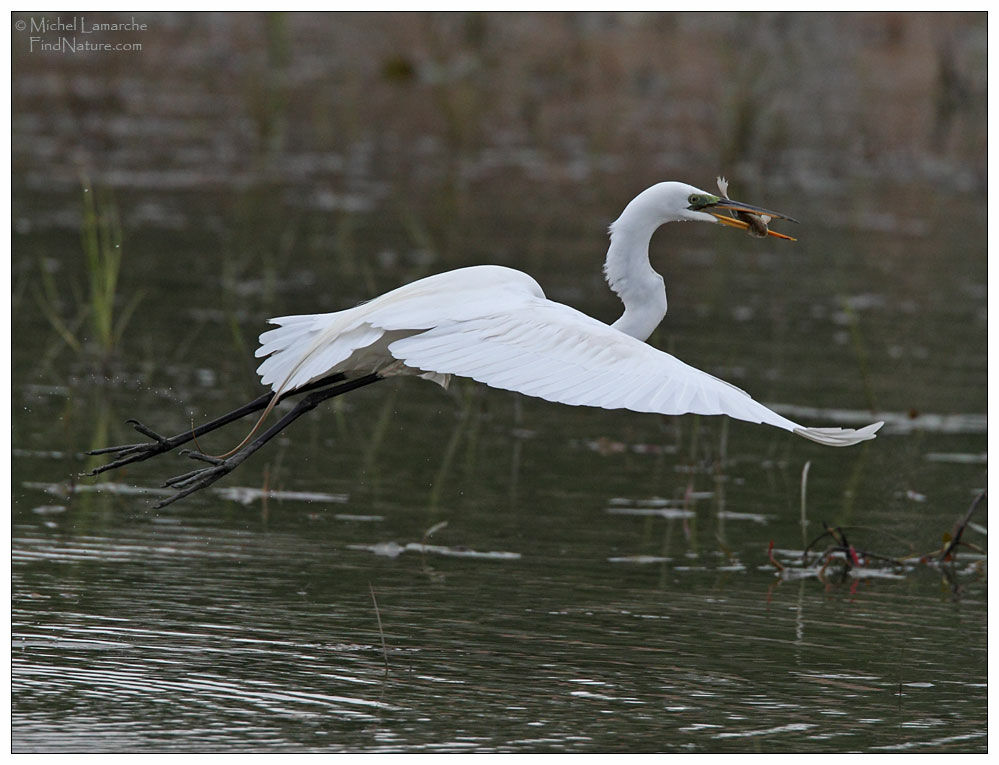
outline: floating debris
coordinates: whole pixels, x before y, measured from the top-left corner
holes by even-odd
[[[449,557],[474,558],[496,560],[513,560],[522,558],[520,553],[503,551],[478,551],[462,547],[453,547],[415,543],[408,543],[404,546],[394,542],[384,542],[371,545],[355,544],[347,545],[348,549],[361,550],[366,550],[381,556],[395,558],[405,552],[419,552],[425,554],[434,554]]]
[[[937,453],[927,453],[925,456],[926,461],[942,463],[963,464],[987,464],[988,458],[987,453],[981,453],[977,454],[971,453]]]
[[[609,504],[613,507],[679,507],[684,508],[690,501],[708,499],[714,496],[714,491],[692,491],[686,493],[684,498],[679,499],[658,497],[654,497],[639,499],[617,497],[609,499]]]
[[[349,500],[349,495],[343,494],[333,494],[317,492],[306,492],[271,490],[267,490],[248,487],[227,487],[215,489],[214,493],[224,498],[244,505],[248,505],[260,499],[274,499],[280,501],[324,502],[345,503]]]
[[[51,515],[65,512],[67,508],[65,505],[42,505],[32,509],[31,512],[40,515]]]
[[[62,482],[58,483],[32,482],[28,481],[21,484],[26,488],[40,490],[57,497],[65,498],[74,494],[94,492],[121,495],[134,495],[167,496],[174,494],[172,490],[158,488],[133,486],[125,484],[109,482],[90,484]]]
[[[746,566],[740,563],[735,563],[727,565],[719,566],[716,570],[720,572],[744,572],[748,569]]]
[[[791,723],[784,725],[762,729],[757,729],[738,732],[726,732],[714,734],[713,738],[717,739],[750,738],[788,732],[798,732],[808,730],[817,727],[814,723]]]
[[[761,514],[719,510],[716,517],[728,520],[743,520],[750,521],[761,524],[765,524],[774,517]]]
[[[335,520],[343,521],[364,522],[379,522],[384,521],[384,516],[378,515],[348,514],[339,513],[333,516]]]
[[[901,580],[907,577],[903,574],[880,568],[863,567],[861,568],[853,567],[848,572],[849,576],[856,579],[888,579]]]
[[[371,545],[354,544],[348,545],[348,549],[363,550],[367,550],[377,555],[384,557],[394,558],[405,552],[405,548],[397,543],[393,542],[384,542]]]
[[[19,449],[15,448],[11,452],[12,457],[40,458],[51,459],[62,459],[67,456],[67,452],[57,451]]]
[[[404,548],[408,551],[415,551],[423,553],[429,553],[452,557],[484,558],[489,559],[505,559],[512,560],[521,558],[521,553],[502,551],[477,551],[461,547],[453,547],[410,543]]]
[[[105,482],[92,484],[63,482],[59,483],[23,482],[25,488],[40,490],[57,497],[64,498],[74,494],[85,493],[103,493],[121,495],[171,496],[174,492],[170,489],[136,486],[121,483]],[[265,490],[248,487],[228,487],[214,489],[214,493],[223,498],[246,505],[263,498],[288,501],[346,503],[350,497],[345,494],[334,494],[315,492],[305,492]],[[347,516],[339,519],[348,520],[382,520],[381,516]]]
[[[679,508],[658,508],[612,507],[606,509],[607,514],[638,516],[651,516],[660,517],[668,519],[684,519],[696,517],[696,512]]]

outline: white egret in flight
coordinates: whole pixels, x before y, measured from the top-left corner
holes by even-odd
[[[466,267],[420,279],[352,308],[330,313],[287,316],[269,320],[278,327],[262,334],[256,357],[265,357],[257,372],[270,391],[243,407],[188,432],[167,439],[133,419],[130,423],[153,442],[110,447],[92,453],[110,453],[117,459],[92,471],[97,473],[162,453],[262,408],[265,416],[282,397],[303,393],[308,394],[276,424],[221,458],[190,451],[189,456],[212,464],[165,482],[179,491],[160,504],[167,504],[213,483],[233,469],[294,420],[323,401],[390,376],[414,375],[445,385],[452,374],[470,378],[491,386],[566,404],[674,415],[686,414],[725,415],[749,422],[773,425],[824,445],[845,446],[874,438],[881,422],[859,429],[805,427],[754,401],[746,392],[643,342],[663,320],[668,306],[663,278],[649,265],[649,243],[655,231],[665,223],[688,221],[718,223],[786,239],[791,238],[767,229],[766,222],[789,217],[712,194],[681,182],[663,182],[648,188],[631,201],[610,228],[610,244],[604,266],[605,279],[624,304],[622,316],[610,326],[566,305],[548,300],[535,280],[521,271],[494,265]]]

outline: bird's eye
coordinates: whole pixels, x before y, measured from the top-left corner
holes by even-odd
[[[688,198],[688,202],[692,205],[693,205],[697,204],[698,200],[698,196],[695,194],[691,194]]]

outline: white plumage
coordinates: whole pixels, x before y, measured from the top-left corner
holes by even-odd
[[[662,278],[649,266],[648,247],[652,234],[663,223],[682,220],[716,222],[720,219],[708,209],[761,210],[717,197],[685,184],[671,182],[654,185],[633,200],[611,228],[611,243],[604,269],[609,283],[625,304],[624,315],[609,326],[570,307],[548,300],[535,280],[518,270],[492,265],[463,268],[420,279],[353,308],[333,313],[281,317],[270,320],[279,327],[261,334],[257,357],[266,357],[257,370],[264,384],[283,394],[334,373],[396,375],[415,374],[445,385],[450,374],[468,377],[488,385],[566,404],[667,414],[725,414],[744,421],[774,425],[823,444],[842,446],[873,438],[881,422],[858,430],[803,427],[758,403],[741,390],[643,342],[666,314],[666,296]]]

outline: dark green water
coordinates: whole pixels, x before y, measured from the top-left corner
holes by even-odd
[[[76,139],[69,123],[41,119],[64,102],[25,85],[15,100],[12,529],[12,738],[14,751],[741,752],[983,752],[987,745],[987,584],[985,556],[964,547],[954,565],[802,567],[801,473],[807,462],[807,540],[820,535],[823,521],[843,527],[856,548],[891,557],[933,552],[986,483],[987,315],[985,209],[976,189],[921,177],[833,175],[808,184],[760,174],[731,193],[796,216],[798,243],[755,240],[719,227],[666,227],[653,242],[653,262],[666,276],[671,311],[651,342],[811,424],[856,426],[882,417],[888,424],[875,441],[844,450],[824,448],[778,430],[715,418],[669,418],[563,407],[457,380],[447,392],[420,380],[387,380],[320,408],[214,488],[158,511],[149,502],[164,478],[191,468],[173,454],[94,479],[71,478],[97,462],[78,455],[87,449],[133,439],[128,416],[172,434],[259,394],[251,352],[268,316],[343,308],[421,275],[472,263],[504,263],[534,274],[548,294],[610,322],[619,309],[599,277],[607,224],[647,183],[676,176],[710,189],[717,165],[670,169],[652,152],[644,175],[626,157],[573,182],[574,162],[530,159],[508,146],[467,149],[449,177],[435,156],[393,167],[393,143],[372,123],[369,130],[388,158],[365,163],[363,124],[348,151],[323,153],[290,137],[278,160],[209,178],[170,176],[170,168],[209,171],[194,159],[213,118],[180,122],[110,119],[123,107],[112,98],[73,107],[106,120]],[[125,230],[118,311],[142,294],[111,356],[96,352],[85,314],[87,275],[80,244],[80,196],[69,150],[78,139],[99,162]],[[85,345],[79,353],[63,343],[46,313],[55,310]],[[225,451],[246,432],[241,425],[201,443],[209,451]],[[147,155],[121,150],[141,127],[156,136]],[[984,508],[963,538],[987,548]],[[225,79],[192,84],[194,94],[229,93]],[[131,75],[124,69],[97,81],[123,93]],[[298,101],[284,115],[290,123],[319,117]],[[263,487],[311,495],[253,496]],[[58,299],[46,299],[42,272],[50,276]],[[142,70],[135,81],[154,84],[158,73]],[[44,80],[24,57],[19,70]],[[784,576],[767,559],[772,542]]]

